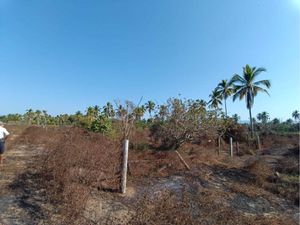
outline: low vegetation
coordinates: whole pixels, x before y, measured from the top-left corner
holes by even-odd
[[[0,120],[16,126],[27,125],[24,132],[10,144],[10,149],[22,145],[29,149],[39,148],[43,150],[33,164],[36,175],[30,181],[45,192],[42,197],[56,206],[61,221],[46,218],[47,224],[224,224],[296,224],[291,215],[283,214],[288,207],[292,212],[299,204],[298,190],[299,186],[299,145],[298,141],[299,127],[299,113],[296,109],[292,114],[294,120],[290,119],[284,122],[275,119],[271,121],[267,112],[258,113],[257,120],[252,117],[252,111],[255,96],[260,92],[266,92],[270,85],[270,80],[255,80],[266,69],[247,66],[243,67],[243,75],[235,75],[229,80],[222,80],[210,96],[210,101],[175,98],[169,98],[165,104],[157,105],[152,101],[136,105],[129,101],[123,102],[108,103],[102,108],[98,106],[88,107],[85,113],[79,111],[71,115],[65,114],[51,117],[45,110],[28,110],[24,115],[12,114],[1,116]],[[85,216],[87,205],[95,192],[100,195],[104,203],[108,198],[122,206],[128,215],[136,215],[127,218],[126,222],[115,222],[92,221]],[[129,184],[136,192],[131,199],[118,195],[120,184],[120,166],[122,141],[129,138],[130,142],[129,164],[128,168]],[[241,123],[238,115],[228,116],[226,102],[231,96],[235,99],[245,99],[249,111],[250,125]],[[229,157],[229,142],[233,139],[233,149],[235,157]],[[181,161],[190,166],[189,172]],[[224,112],[219,108],[224,101]],[[24,188],[29,183],[23,180]],[[156,190],[150,189],[157,186],[161,187]],[[271,211],[277,215],[270,216]],[[284,209],[277,206],[283,204]]]

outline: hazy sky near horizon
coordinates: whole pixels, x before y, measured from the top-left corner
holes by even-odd
[[[108,101],[128,99],[137,102],[142,96],[145,101],[152,99],[158,104],[164,103],[170,97],[176,97],[179,93],[182,97],[208,100],[209,94],[222,79],[230,79],[233,74],[242,72],[242,67],[246,64],[265,67],[269,72],[261,74],[260,79],[270,79],[272,83],[270,93],[271,97],[261,94],[255,99],[253,115],[266,110],[272,118],[288,119],[294,109],[299,109],[300,96],[299,63],[300,65],[299,24],[300,0],[188,0],[130,0],[126,1],[116,0],[89,0],[85,1],[73,0],[0,0],[0,77],[2,97],[0,109],[0,115],[10,113],[24,113],[27,108],[46,109],[50,114],[73,113],[78,110],[84,111],[90,105],[103,105]],[[234,102],[230,99],[228,103],[228,110],[230,114],[238,113],[244,121],[249,118],[245,102]]]

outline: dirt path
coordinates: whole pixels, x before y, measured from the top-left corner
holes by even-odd
[[[35,156],[41,152],[40,148],[31,149],[23,145],[18,145],[8,149],[4,155],[4,164],[0,166],[0,225],[26,225],[45,224],[42,219],[45,217],[44,212],[49,208],[41,197],[41,190],[31,186],[36,184],[34,184],[31,179],[35,174],[32,168],[30,168],[31,163],[35,160]],[[11,144],[18,135],[13,135],[11,136],[8,144]]]

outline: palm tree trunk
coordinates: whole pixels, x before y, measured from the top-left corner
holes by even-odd
[[[252,117],[251,108],[249,108],[249,114],[250,120],[251,134],[252,139],[253,137],[254,130]]]
[[[224,99],[225,107],[225,115],[227,118],[227,110],[226,99]]]

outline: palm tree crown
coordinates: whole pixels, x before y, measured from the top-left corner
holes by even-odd
[[[296,121],[300,119],[300,114],[298,110],[295,110],[292,114],[292,116],[295,120]]]
[[[208,101],[210,107],[213,108],[217,109],[220,106],[218,105],[222,105],[222,98],[220,94],[220,92],[218,92],[215,88],[215,91],[214,89],[210,95],[209,94],[210,99],[209,103]]]

